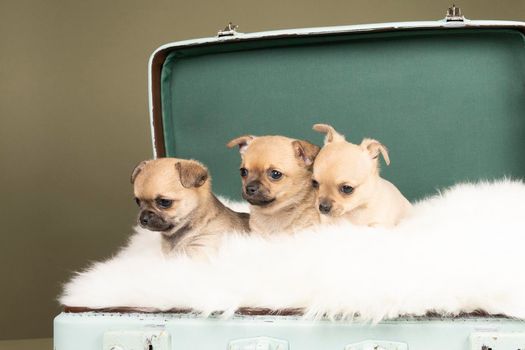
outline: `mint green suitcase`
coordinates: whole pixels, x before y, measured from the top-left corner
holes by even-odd
[[[172,156],[197,159],[208,165],[213,175],[215,192],[239,199],[238,154],[224,147],[227,141],[242,134],[281,134],[321,142],[321,136],[310,130],[313,123],[328,122],[355,142],[368,135],[378,139],[389,147],[394,162],[382,173],[413,200],[460,181],[525,176],[525,23],[504,21],[469,21],[460,16],[455,9],[442,21],[397,23],[289,30],[244,34],[231,25],[214,37],[167,44],[155,51],[150,59],[149,94],[154,152],[157,157]],[[150,314],[107,310],[68,309],[54,319],[55,350],[111,350],[152,349],[195,350],[204,349],[255,350],[408,350],[525,350],[525,321],[480,314],[450,319],[437,316],[388,320],[375,325],[335,321],[307,321],[294,314],[277,314],[263,310],[242,310],[233,318],[225,320],[218,316],[204,319],[190,313]],[[406,176],[417,171],[418,177]]]

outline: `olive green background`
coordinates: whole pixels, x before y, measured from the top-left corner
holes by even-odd
[[[449,1],[352,1],[246,1],[234,0],[212,1],[106,1],[0,0],[0,216],[2,223],[0,231],[0,339],[51,337],[52,333],[52,317],[61,310],[55,300],[61,285],[76,271],[91,261],[108,257],[127,239],[136,214],[128,180],[131,169],[139,161],[152,156],[147,101],[147,61],[150,54],[159,45],[172,41],[213,35],[230,20],[240,25],[240,31],[249,32],[275,29],[410,20],[431,20],[443,17]],[[464,1],[460,3],[467,17],[474,19],[506,19],[525,20],[525,1]]]

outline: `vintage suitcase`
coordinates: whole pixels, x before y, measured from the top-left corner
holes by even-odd
[[[149,94],[154,152],[156,157],[173,156],[198,159],[210,166],[216,193],[239,198],[238,154],[224,147],[227,140],[242,134],[281,134],[321,142],[321,137],[310,129],[315,122],[329,122],[355,142],[366,136],[374,136],[389,146],[394,162],[383,172],[412,200],[459,181],[498,178],[504,176],[525,177],[525,164],[521,150],[525,149],[525,23],[504,21],[472,21],[464,19],[456,8],[452,8],[444,20],[288,30],[248,34],[239,33],[232,24],[214,37],[167,44],[155,51],[150,59]],[[157,314],[111,310],[67,309],[54,320],[54,349],[59,350],[189,349],[280,350],[344,349],[349,350],[512,350],[525,349],[525,321],[477,314],[452,319],[432,314],[425,318],[407,318],[385,321],[376,325],[327,320],[307,321],[294,314],[276,314],[266,310],[240,310],[235,317],[225,320],[218,316],[204,319],[190,313]],[[406,176],[416,171],[419,177]]]

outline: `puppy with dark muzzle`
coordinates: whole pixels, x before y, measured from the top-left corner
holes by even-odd
[[[224,233],[235,231],[240,232],[249,232],[249,215],[245,213],[237,213],[224,206],[214,195],[211,190],[211,181],[207,168],[197,161],[171,158],[162,158],[154,160],[143,161],[133,170],[131,181],[134,186],[135,199],[140,208],[138,224],[148,230],[160,232],[162,236],[162,251],[167,255],[185,254],[193,256],[213,251]]]
[[[241,154],[241,164],[240,173],[242,181],[242,195],[250,204],[250,227],[252,231],[265,234],[283,232],[293,232],[318,223],[320,219],[315,206],[315,194],[311,185],[312,165],[316,156],[319,151],[319,147],[306,141],[293,139],[281,136],[266,136],[258,137],[247,135],[232,140],[226,145],[230,148],[238,146]]]

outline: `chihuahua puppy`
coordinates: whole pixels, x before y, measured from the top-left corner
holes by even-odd
[[[160,158],[160,159],[144,161],[137,165],[131,176],[131,181],[134,186],[135,199],[140,208],[138,219],[138,224],[142,227],[152,231],[160,232],[162,236],[162,250],[165,255],[187,254],[191,256],[200,255],[206,251],[213,251],[217,246],[222,234],[233,231],[242,232],[249,232],[249,215],[245,213],[237,213],[224,206],[214,195],[211,190],[211,181],[207,168],[197,161],[171,158]]]
[[[311,186],[312,165],[320,148],[306,141],[293,139],[281,136],[266,136],[258,137],[247,135],[232,139],[226,146],[230,148],[238,146],[241,156],[241,164],[240,173],[242,181],[242,197],[250,203],[250,229],[255,232],[265,234],[284,232],[293,232],[318,223],[319,215],[315,207],[315,194]]]
[[[316,206],[322,215],[322,222],[330,222],[342,218],[348,219],[353,223],[359,225],[391,227],[395,225],[411,211],[411,204],[392,183],[380,177],[379,164],[379,155],[382,155],[387,165],[390,164],[387,148],[378,141],[366,138],[358,145],[346,142],[344,136],[336,132],[332,126],[324,124],[315,124],[312,129],[326,134],[324,146],[319,153],[314,164],[312,185],[317,191]]]

